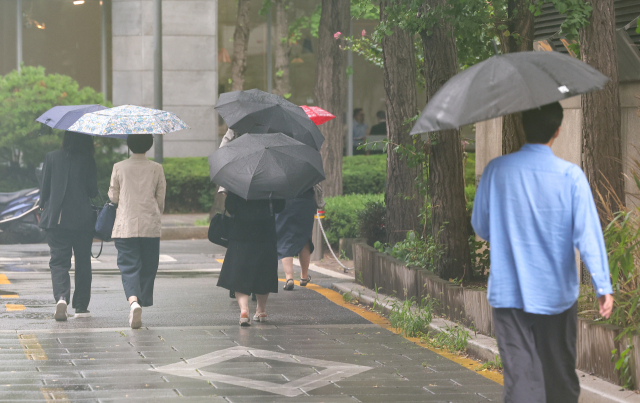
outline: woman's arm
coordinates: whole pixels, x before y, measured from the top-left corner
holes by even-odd
[[[160,166],[160,176],[155,195],[159,210],[161,214],[164,212],[165,205],[166,185],[166,181],[164,173],[162,166]]]
[[[109,191],[108,192],[108,196],[111,202],[117,204],[119,201],[120,189],[120,185],[116,165],[114,165],[111,178]]]

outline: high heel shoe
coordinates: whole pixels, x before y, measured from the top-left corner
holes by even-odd
[[[242,311],[240,316],[239,325],[242,327],[246,327],[250,326],[250,321],[248,312],[246,312]]]
[[[267,315],[265,312],[259,313],[257,311],[253,318],[254,321],[259,322],[267,322]]]
[[[308,286],[306,285],[311,282],[311,277],[309,274],[306,279],[302,279],[301,277],[299,284],[300,284],[300,286],[304,287]]]

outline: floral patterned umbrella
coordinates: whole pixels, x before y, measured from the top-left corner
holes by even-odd
[[[172,113],[160,110],[130,105],[125,105],[86,114],[67,130],[98,136],[115,137],[125,137],[130,134],[164,134],[184,129],[189,129],[188,125]]]

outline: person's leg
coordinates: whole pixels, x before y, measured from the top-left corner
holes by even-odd
[[[283,268],[284,268],[286,279],[285,285],[283,286],[283,290],[290,291],[294,289],[293,272],[293,257],[286,257],[282,259]]]
[[[141,296],[140,277],[140,272],[142,268],[140,238],[117,238],[113,240],[118,251],[117,263],[122,275],[122,282],[126,297],[129,302],[137,301],[140,294]]]
[[[91,249],[93,241],[93,233],[83,231],[74,233],[73,244],[73,251],[75,258],[75,270],[74,279],[75,285],[74,290],[72,307],[80,311],[86,310],[89,304],[91,295],[92,272],[91,261]]]
[[[160,238],[140,238],[141,244],[142,270],[141,268],[140,281],[141,292],[138,296],[138,301],[142,307],[153,306],[153,295],[154,285],[159,263],[159,254]]]
[[[533,316],[519,309],[503,308],[497,309],[493,308],[493,314],[494,324],[501,358],[504,370],[504,390],[503,394],[505,403],[546,403],[542,366],[536,348],[533,328],[534,322]]]
[[[308,271],[310,263],[310,255],[311,257],[310,247],[309,243],[306,243],[299,255],[299,259],[301,267],[301,279],[304,280],[308,279]]]
[[[241,311],[240,318],[240,326],[249,326],[250,322],[249,319],[249,295],[238,292],[236,292],[236,299],[238,303],[239,307]]]
[[[266,313],[266,306],[269,295],[268,293],[266,294],[257,294],[257,303],[256,314],[261,314]]]
[[[51,229],[46,231],[47,241],[50,248],[50,265],[53,292],[56,303],[62,298],[68,303],[70,300],[70,280],[69,271],[71,267],[72,247],[72,243],[67,235],[66,231]]]
[[[286,279],[289,280],[289,279],[293,279],[293,257],[285,257],[282,259],[282,263],[284,270]]]
[[[576,359],[577,319],[577,302],[569,310],[557,315],[535,315],[536,321],[534,327],[534,332],[537,352],[542,364],[544,377],[547,403],[577,403],[580,392],[579,379],[575,371]]]

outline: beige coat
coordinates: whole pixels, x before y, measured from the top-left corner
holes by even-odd
[[[144,154],[132,154],[130,158],[115,164],[113,168],[108,196],[112,202],[118,204],[112,238],[127,238],[144,237],[157,238],[161,236],[161,216],[164,210],[166,187],[166,183],[162,165],[148,160]]]

